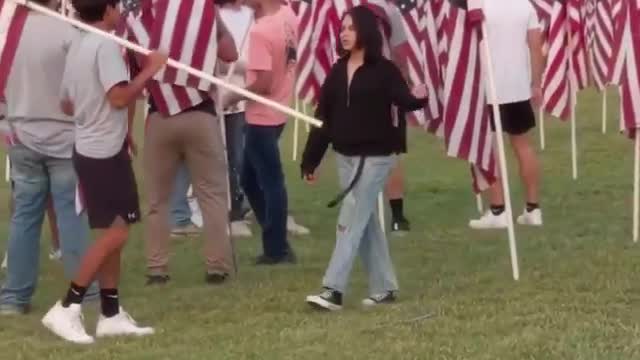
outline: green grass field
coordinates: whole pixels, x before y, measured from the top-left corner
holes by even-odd
[[[359,265],[353,275],[345,309],[340,313],[315,313],[304,304],[304,297],[318,288],[333,247],[336,212],[324,206],[337,190],[333,161],[329,157],[322,168],[320,183],[312,188],[300,182],[298,166],[291,161],[291,125],[281,146],[288,176],[290,203],[298,221],[312,228],[313,236],[290,239],[301,260],[298,266],[268,268],[251,266],[251,260],[260,250],[259,239],[238,240],[239,279],[222,287],[205,286],[200,240],[180,240],[173,242],[172,281],[167,287],[144,288],[143,226],[136,226],[125,254],[122,290],[124,305],[141,323],[154,325],[159,333],[150,338],[101,340],[93,347],[70,346],[47,332],[40,324],[41,317],[66,288],[60,265],[45,258],[49,234],[44,235],[40,284],[34,300],[34,312],[23,318],[0,318],[0,359],[475,359],[640,359],[639,246],[632,243],[631,226],[633,163],[632,143],[617,132],[617,106],[611,106],[608,135],[600,132],[600,96],[589,92],[580,97],[578,137],[580,180],[571,180],[569,126],[555,121],[547,122],[547,149],[541,155],[544,176],[542,202],[545,212],[544,229],[516,228],[522,276],[519,282],[512,280],[506,232],[474,232],[467,229],[467,220],[477,214],[466,163],[444,157],[440,141],[414,130],[411,134],[410,153],[406,158],[408,173],[407,211],[415,229],[409,236],[391,239],[392,253],[401,285],[400,301],[394,305],[367,311],[358,306],[366,291],[366,282]],[[520,213],[523,203],[519,182],[512,175],[514,210]],[[86,324],[91,333],[95,330],[96,309],[88,309]],[[0,249],[5,247],[8,220],[0,223]],[[1,198],[7,197],[7,186],[3,184]],[[8,219],[3,206],[0,218]],[[138,170],[139,182],[143,183],[142,172]],[[513,160],[508,161],[514,176]],[[409,321],[430,314],[429,318]]]

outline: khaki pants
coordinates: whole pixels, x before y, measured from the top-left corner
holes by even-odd
[[[168,273],[170,228],[169,223],[169,202],[179,164],[184,161],[191,176],[193,189],[203,215],[204,243],[204,255],[208,272],[234,273],[234,256],[229,234],[227,168],[224,156],[224,146],[218,119],[210,114],[196,110],[170,117],[165,117],[158,113],[151,114],[146,131],[144,149],[144,179],[149,207],[149,212],[146,218],[145,237],[148,270],[150,275],[164,275]]]

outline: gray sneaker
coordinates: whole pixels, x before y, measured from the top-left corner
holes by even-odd
[[[21,305],[7,304],[0,304],[0,316],[11,316],[24,315],[28,314],[31,310],[31,308],[30,304]]]
[[[203,230],[195,225],[195,224],[191,223],[190,224],[183,226],[173,228],[171,232],[171,237],[177,238],[176,237],[196,236],[201,234]]]

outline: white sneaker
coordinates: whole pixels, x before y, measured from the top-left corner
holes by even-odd
[[[499,215],[495,215],[489,210],[479,219],[470,220],[469,225],[472,229],[502,229],[508,227],[508,222],[505,210]]]
[[[117,336],[124,336],[129,335],[140,336],[151,335],[155,333],[154,329],[150,327],[139,327],[133,318],[121,307],[119,313],[113,317],[107,318],[100,314],[97,325],[96,332],[96,337]]]
[[[294,218],[292,217],[294,216],[288,216],[287,221],[287,231],[294,235],[298,235],[302,236],[310,234],[310,230],[307,228],[301,225],[296,223]]]
[[[235,221],[231,222],[231,235],[235,237],[250,237],[252,236],[252,232],[247,223],[246,222],[241,220],[242,221]]]
[[[529,212],[525,209],[522,215],[518,216],[517,223],[521,225],[538,226],[542,226],[543,224],[542,215],[542,211],[538,208]]]
[[[7,269],[7,263],[8,255],[5,251],[4,257],[2,263],[0,267],[0,269]]]
[[[203,227],[203,221],[202,214],[196,199],[193,197],[189,197],[188,200],[189,206],[192,214],[191,219],[192,223],[199,227]]]
[[[58,261],[61,260],[62,256],[61,250],[59,249],[56,250],[52,249],[51,250],[49,254],[49,259],[54,261]]]
[[[83,316],[81,310],[81,305],[77,304],[71,304],[68,308],[64,308],[59,300],[49,311],[42,320],[42,324],[58,336],[70,342],[78,344],[91,344],[94,342],[94,338],[88,335],[85,330],[83,323]]]

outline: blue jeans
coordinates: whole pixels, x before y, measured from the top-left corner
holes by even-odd
[[[242,220],[244,195],[240,185],[241,173],[243,166],[245,139],[245,130],[246,124],[245,117],[245,113],[241,112],[227,115],[225,115],[225,131],[227,150],[229,180],[231,196],[231,208],[230,221],[235,221]],[[175,181],[173,193],[171,198],[170,207],[172,226],[176,227],[185,226],[190,224],[192,215],[186,195],[191,182],[189,173],[183,162],[179,168]]]
[[[262,228],[262,238],[264,255],[277,259],[282,258],[291,250],[287,239],[287,219],[288,203],[283,171],[279,153],[278,141],[285,125],[275,126],[264,126],[248,125],[246,133],[245,157],[242,175],[242,186],[257,219]]]
[[[386,236],[382,231],[379,223],[377,201],[378,195],[383,189],[390,173],[396,163],[396,156],[367,157],[359,182],[343,201],[338,219],[336,235],[337,239],[333,254],[323,280],[323,286],[342,292],[346,292],[348,280],[356,255],[359,254],[363,261],[365,269],[368,274],[370,296],[398,289],[397,281],[391,260]],[[337,155],[337,160],[339,179],[342,189],[346,188],[354,176],[360,158]]]
[[[11,164],[11,178],[13,182],[14,211],[11,222],[8,246],[8,265],[6,282],[0,291],[0,304],[21,307],[30,303],[38,282],[40,240],[43,221],[46,210],[46,202],[49,192],[52,197],[56,214],[65,277],[71,281],[75,276],[83,256],[89,246],[90,232],[86,218],[75,213],[75,196],[76,178],[71,159],[52,158],[29,149],[25,145],[16,144],[9,149]],[[97,296],[97,287],[93,283],[86,296],[90,298]]]
[[[187,193],[191,182],[188,170],[184,162],[182,162],[179,166],[174,185],[174,189],[170,201],[170,213],[171,225],[174,227],[181,227],[189,225],[191,222],[192,213],[187,198]]]

